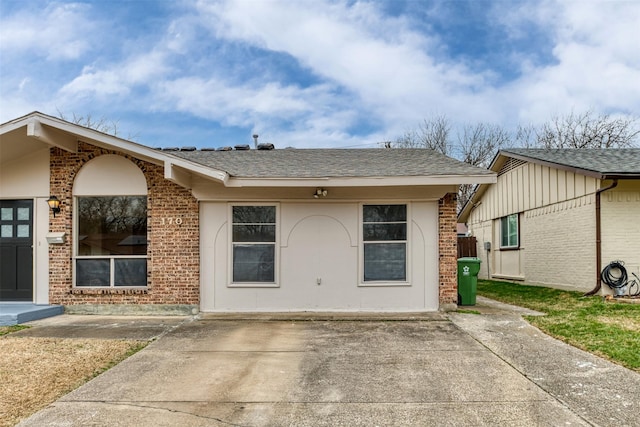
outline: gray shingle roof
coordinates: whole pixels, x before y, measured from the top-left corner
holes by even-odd
[[[531,149],[515,148],[509,149],[501,150],[500,154],[508,155],[511,154],[529,159],[555,164],[561,166],[583,170],[606,176],[633,176],[640,175],[640,148],[608,149]]]
[[[482,175],[493,175],[491,171],[473,166],[445,156],[432,150],[422,149],[381,149],[290,149],[231,151],[176,151],[169,154],[218,170],[224,171],[233,177],[248,178],[313,178],[336,177],[398,177],[421,176]]]

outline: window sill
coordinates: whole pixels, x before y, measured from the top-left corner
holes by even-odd
[[[364,283],[360,283],[359,282],[358,287],[407,287],[411,286],[411,283],[407,282],[366,282]]]
[[[521,247],[519,246],[516,246],[512,247],[501,247],[500,246],[499,251],[516,251],[521,249]]]
[[[226,286],[229,288],[280,288],[279,284],[275,283],[262,283],[253,282],[249,283],[230,283]]]
[[[106,287],[102,288],[72,288],[70,292],[73,295],[143,295],[149,293],[149,289],[145,287],[146,288],[115,288]]]

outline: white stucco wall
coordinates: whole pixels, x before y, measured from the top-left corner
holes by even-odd
[[[355,202],[310,203],[309,202],[280,202],[279,247],[277,265],[278,287],[229,287],[228,202],[201,202],[201,311],[289,311],[293,310],[332,311],[403,311],[420,310],[434,311],[438,309],[438,202],[409,202],[409,250],[408,283],[401,285],[379,286],[362,286],[360,279],[360,204]]]
[[[33,282],[34,286],[33,301],[38,304],[48,304],[49,300],[48,293],[48,273],[49,269],[48,258],[48,244],[45,238],[48,232],[49,210],[46,201],[49,197],[49,149],[45,147],[8,162],[2,161],[0,168],[0,198],[7,200],[33,200]]]
[[[42,148],[10,162],[2,162],[0,169],[0,197],[3,199],[29,199],[38,196],[49,196],[49,148]]]

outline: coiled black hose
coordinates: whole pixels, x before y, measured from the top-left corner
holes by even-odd
[[[606,284],[611,288],[621,288],[627,284],[628,278],[627,272],[624,266],[622,261],[613,261],[603,269],[600,275],[602,281]],[[615,270],[619,271],[618,275],[613,274]]]

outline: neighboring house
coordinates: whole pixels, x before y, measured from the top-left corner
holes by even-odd
[[[469,231],[467,225],[464,223],[457,223],[457,237],[466,237],[469,235]]]
[[[640,259],[640,149],[507,149],[499,152],[489,168],[498,174],[497,183],[479,185],[459,216],[459,220],[468,224],[471,234],[478,238],[478,255],[483,259],[479,277],[516,280],[574,290],[589,291],[596,289],[599,284],[599,272],[613,260],[623,260],[630,277],[632,272],[639,273]]]
[[[457,300],[456,261],[456,196],[459,183],[495,183],[495,174],[423,149],[369,149],[357,150],[299,149],[230,151],[153,149],[36,112],[0,125],[0,243],[2,247],[0,301],[30,301],[40,304],[62,304],[70,311],[96,312],[157,311],[193,312],[248,311],[426,311],[453,308]],[[47,203],[53,196],[62,202],[57,213]]]

